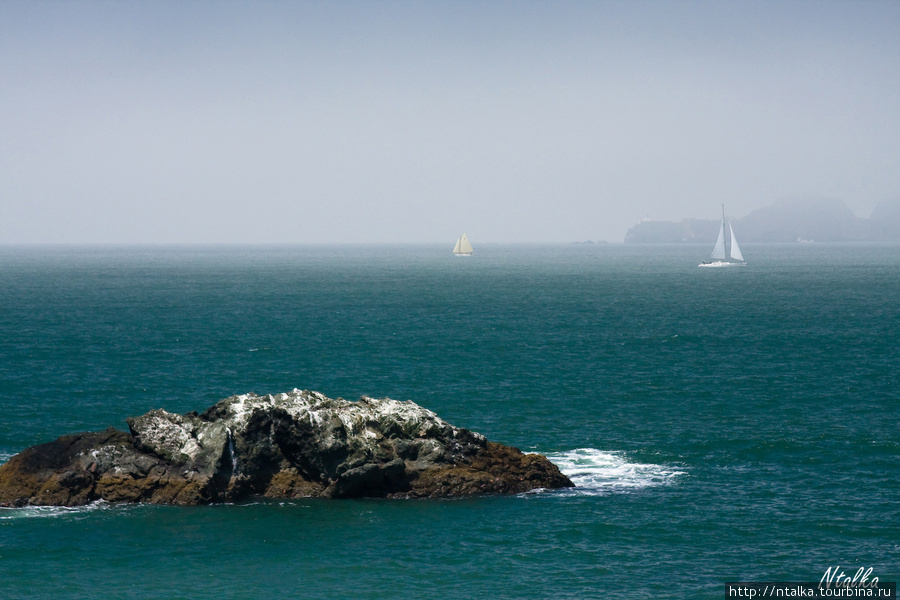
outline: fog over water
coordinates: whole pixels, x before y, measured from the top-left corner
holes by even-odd
[[[843,201],[863,218],[880,202],[900,196],[900,116],[895,105],[900,93],[900,4],[887,2],[554,2],[118,3],[77,1],[0,4],[0,243],[448,243],[465,230],[475,246],[485,242],[623,241],[626,231],[640,220],[716,219],[723,201],[735,218],[784,199],[828,198]]]

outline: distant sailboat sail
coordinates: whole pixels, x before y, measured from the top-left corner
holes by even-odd
[[[730,221],[728,221],[728,228],[730,240],[730,245],[729,252],[726,252],[725,226],[726,222],[724,204],[722,206],[722,219],[717,239],[709,260],[703,261],[698,267],[721,267],[742,266],[746,265],[741,251],[739,247]]]
[[[465,233],[464,232],[460,238],[457,241],[455,246],[453,250],[453,254],[460,256],[471,256],[473,253],[473,248],[470,243]]]
[[[710,256],[711,259],[725,260],[726,256],[725,239],[724,219],[722,220],[719,231],[717,240],[714,248]]]
[[[731,241],[731,249],[730,254],[732,259],[745,263],[744,259],[735,236],[733,230],[731,223],[729,221],[729,226]]]

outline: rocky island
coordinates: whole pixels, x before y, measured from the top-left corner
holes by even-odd
[[[488,441],[483,435],[448,424],[434,413],[412,402],[364,397],[356,402],[328,398],[320,393],[295,389],[291,392],[264,396],[245,394],[224,399],[202,413],[175,414],[159,409],[126,420],[130,431],[108,430],[63,436],[54,441],[30,447],[0,466],[0,506],[52,505],[77,506],[96,501],[192,505],[238,501],[256,496],[275,498],[310,497],[339,498],[370,497],[403,498],[441,497],[520,493],[534,489],[574,486],[546,457]]]

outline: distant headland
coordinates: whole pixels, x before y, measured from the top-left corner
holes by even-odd
[[[759,209],[740,219],[731,219],[732,225],[739,234],[742,243],[825,242],[894,241],[900,241],[900,199],[880,203],[868,219],[858,218],[844,202],[835,200],[785,201]],[[662,221],[644,221],[631,228],[625,236],[625,243],[711,243],[715,240],[720,222],[719,218],[707,220],[695,219],[684,219],[680,222]]]

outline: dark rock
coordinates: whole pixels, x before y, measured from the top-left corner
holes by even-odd
[[[295,390],[289,393],[261,397],[250,393],[225,399],[203,412],[178,415],[159,409],[128,420],[129,433],[114,430],[65,436],[27,449],[0,466],[0,504],[8,506],[43,505],[77,506],[97,500],[189,505],[240,500],[251,496],[348,498],[357,497],[435,497],[519,493],[538,488],[570,487],[574,485],[545,457],[487,441],[479,434],[448,424],[434,414],[410,401],[364,398],[357,402],[328,398],[316,392]]]

